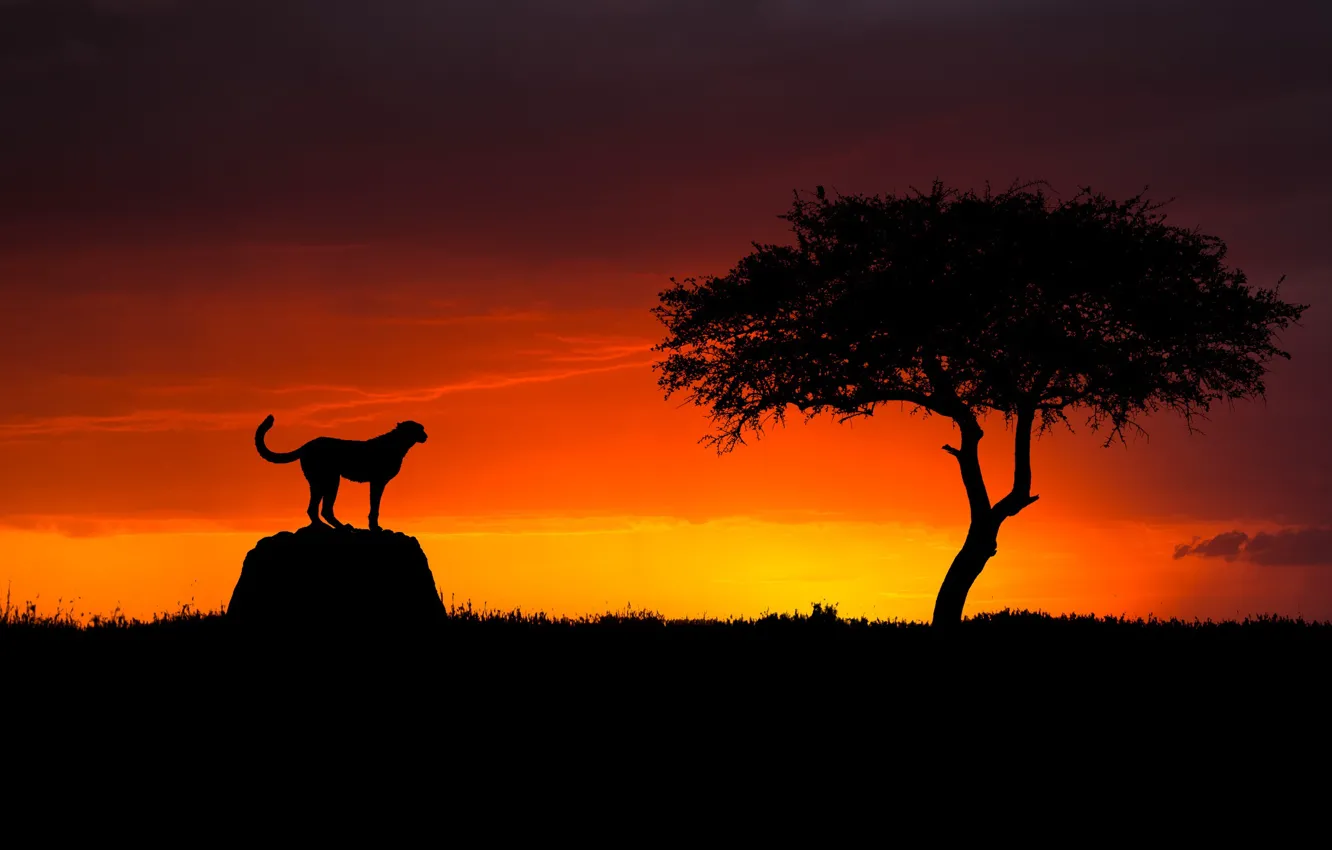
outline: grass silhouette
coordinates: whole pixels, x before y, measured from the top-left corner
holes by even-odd
[[[972,616],[955,629],[937,630],[923,623],[842,617],[832,604],[753,617],[671,619],[650,610],[632,608],[578,617],[485,608],[446,603],[446,615],[429,630],[394,634],[358,628],[355,616],[331,617],[328,631],[254,632],[190,605],[146,620],[39,613],[34,605],[6,607],[0,620],[0,662],[9,688],[0,700],[11,735],[73,749],[105,746],[131,753],[146,741],[176,759],[193,758],[188,775],[215,782],[255,765],[278,763],[313,782],[334,777],[352,787],[411,778],[427,765],[438,781],[461,782],[479,805],[492,805],[519,784],[578,801],[589,775],[611,792],[642,796],[648,788],[691,789],[706,781],[727,799],[742,781],[816,790],[837,779],[865,793],[888,781],[923,790],[977,775],[1000,784],[1035,764],[1062,765],[1044,779],[1074,789],[1140,786],[1145,778],[1176,776],[1160,764],[1189,764],[1184,776],[1220,759],[1302,753],[1325,725],[1317,681],[1332,659],[1332,624],[1271,615],[1223,622],[1003,611]]]
[[[445,615],[436,627],[412,632],[417,640],[450,642],[460,640],[503,643],[581,641],[584,645],[647,640],[661,646],[777,642],[786,650],[801,644],[871,647],[885,651],[967,646],[978,652],[997,645],[1035,641],[1069,653],[1090,649],[1131,651],[1141,647],[1228,653],[1247,650],[1313,647],[1332,652],[1332,622],[1268,614],[1223,621],[1085,614],[1054,614],[1023,609],[980,613],[965,619],[957,641],[922,622],[840,617],[836,604],[813,602],[808,612],[767,612],[757,617],[714,617],[668,618],[650,609],[625,609],[577,616],[553,616],[543,611],[479,609],[470,602],[445,602]],[[188,602],[175,611],[155,614],[148,620],[129,617],[118,609],[107,615],[79,615],[59,601],[55,613],[40,613],[32,600],[16,607],[8,598],[0,615],[0,645],[9,640],[76,637],[85,642],[126,634],[163,641],[218,640],[244,642],[246,633],[227,621],[224,610],[205,611]],[[351,633],[359,640],[374,641],[378,635],[369,630],[357,632],[355,617],[329,620],[329,635]]]

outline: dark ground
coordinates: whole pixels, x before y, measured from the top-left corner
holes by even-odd
[[[1022,717],[1055,727],[1112,715],[1120,726],[1150,712],[1163,721],[1175,712],[1196,719],[1295,707],[1320,693],[1332,660],[1332,625],[1274,618],[1215,624],[1007,613],[970,619],[949,634],[923,625],[846,620],[817,605],[811,613],[735,621],[667,621],[643,612],[566,621],[515,612],[478,614],[458,607],[433,626],[395,632],[331,620],[323,630],[248,630],[220,615],[181,614],[155,622],[76,627],[47,620],[0,624],[0,658],[15,689],[8,694],[11,706],[56,701],[81,693],[131,702],[148,698],[208,694],[190,713],[205,714],[230,701],[321,703],[325,715],[344,710],[422,710],[443,724],[445,714],[478,711],[475,721],[499,726],[510,714],[526,726],[561,715],[573,723],[607,712],[606,724],[632,727],[640,737],[657,722],[674,728],[694,722],[715,730],[730,711],[743,714],[745,728],[758,728],[792,714],[920,714],[922,722],[942,721],[942,715],[975,704],[977,718],[993,718],[1023,706]]]
[[[223,786],[302,795],[314,788],[392,792],[491,811],[499,798],[559,800],[559,817],[591,814],[608,804],[654,806],[669,798],[694,815],[721,800],[831,797],[842,806],[862,796],[911,818],[909,800],[1080,798],[1084,804],[1163,805],[1164,795],[1229,792],[1266,793],[1307,769],[1324,776],[1329,712],[1325,681],[1332,659],[1332,625],[1277,619],[1211,624],[1001,614],[969,620],[950,635],[925,626],[843,620],[817,607],[812,614],[729,622],[668,622],[646,615],[609,616],[572,622],[516,614],[480,616],[458,609],[428,630],[364,633],[344,621],[320,633],[255,632],[216,616],[183,616],[147,624],[79,628],[40,621],[0,625],[0,659],[5,673],[4,722],[15,740],[49,746],[56,763],[106,765],[100,758],[147,759],[195,790]],[[1295,790],[1322,795],[1329,786],[1320,778]]]

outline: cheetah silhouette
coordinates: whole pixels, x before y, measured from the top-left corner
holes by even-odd
[[[406,455],[412,446],[428,439],[423,425],[412,421],[399,422],[393,430],[370,439],[361,441],[324,437],[312,439],[294,451],[281,453],[271,451],[265,444],[265,436],[275,422],[271,413],[257,429],[255,437],[256,448],[263,459],[272,463],[283,464],[299,460],[310,489],[310,500],[307,512],[312,526],[322,526],[321,517],[333,528],[350,528],[335,518],[334,506],[341,478],[360,483],[370,483],[369,528],[378,532],[381,499],[385,487],[399,472]]]

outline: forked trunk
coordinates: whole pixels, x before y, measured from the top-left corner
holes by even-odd
[[[956,624],[961,621],[964,607],[969,591],[989,560],[997,551],[997,528],[987,523],[973,521],[965,543],[954,559],[945,577],[937,596],[932,621],[936,625]]]
[[[1002,523],[1040,498],[1031,494],[1030,439],[1035,417],[1033,407],[1018,411],[1015,433],[1014,471],[1013,486],[1009,493],[992,506],[987,492],[979,462],[978,445],[983,433],[975,419],[969,415],[956,418],[962,437],[960,449],[945,445],[943,449],[958,460],[970,507],[970,525],[965,543],[948,570],[937,597],[932,622],[936,626],[950,626],[960,622],[969,591],[989,560],[997,551],[997,534]]]

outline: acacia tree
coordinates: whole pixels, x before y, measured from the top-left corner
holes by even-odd
[[[936,182],[930,191],[881,196],[828,196],[820,186],[813,197],[797,195],[788,213],[795,245],[758,245],[726,275],[672,282],[653,311],[670,333],[654,350],[666,354],[655,366],[667,398],[678,392],[709,411],[715,431],[701,440],[726,453],[798,409],[809,419],[827,411],[845,422],[891,402],[953,420],[959,443],[942,447],[958,462],[970,509],[969,531],[939,590],[932,620],[938,625],[960,622],[968,591],[993,555],[1001,524],[1035,502],[1030,458],[1032,438],[1079,415],[1110,444],[1141,428],[1141,417],[1163,410],[1181,414],[1189,427],[1216,402],[1263,396],[1266,365],[1275,356],[1290,357],[1275,344],[1275,334],[1299,319],[1306,306],[1284,303],[1274,289],[1251,288],[1243,272],[1225,265],[1226,246],[1220,239],[1166,224],[1160,205],[1140,195],[1118,202],[1086,188],[1069,200],[1055,200],[1041,183],[1018,185],[1000,194],[953,190]],[[1006,422],[1015,437],[1012,486],[992,502],[977,455],[985,418]]]

